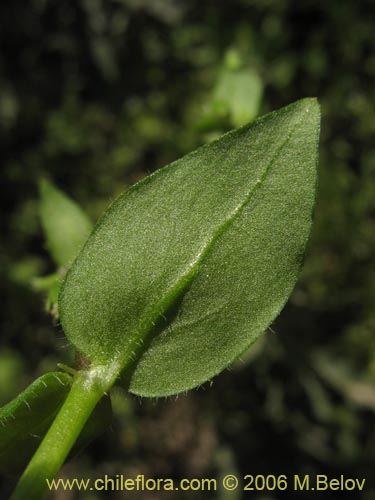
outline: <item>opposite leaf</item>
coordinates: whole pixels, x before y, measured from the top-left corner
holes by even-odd
[[[12,401],[0,409],[0,472],[11,475],[19,473],[26,465],[38,447],[70,391],[73,380],[71,376],[62,372],[53,372],[43,375],[37,379]],[[71,453],[73,455],[82,449],[91,441],[103,432],[108,426],[112,419],[112,414],[110,401],[107,396],[100,401],[84,428],[76,444]]]
[[[40,184],[40,211],[43,228],[46,236],[48,247],[56,264],[62,267],[66,267],[71,264],[92,230],[92,223],[78,205],[48,181],[42,180]]]
[[[160,170],[126,192],[104,214],[69,272],[59,300],[62,324],[67,336],[96,366],[103,365],[119,371],[127,366],[131,392],[145,396],[164,396],[190,389],[208,380],[226,367],[255,341],[280,312],[297,281],[310,231],[315,198],[317,151],[319,131],[319,107],[315,99],[304,99],[230,133]]]
[[[55,372],[46,374],[36,380],[15,399],[0,409],[0,471],[4,473],[15,474],[22,470],[40,443],[59,409],[63,403],[71,387],[71,378],[68,374]]]

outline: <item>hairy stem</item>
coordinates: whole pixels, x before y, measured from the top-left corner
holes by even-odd
[[[97,404],[104,394],[113,384],[118,373],[114,370],[107,370],[103,366],[78,373],[68,396],[47,433],[21,477],[10,500],[40,500],[43,496],[48,487],[47,480],[52,480],[59,471],[82,429]]]

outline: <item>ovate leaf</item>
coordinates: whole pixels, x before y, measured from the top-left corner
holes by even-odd
[[[12,401],[0,409],[0,472],[11,475],[19,473],[27,464],[42,440],[66,398],[70,390],[73,378],[65,372],[52,372],[42,376],[35,381]],[[75,453],[83,448],[92,440],[103,432],[108,426],[112,419],[112,413],[109,397],[106,396],[100,401],[84,428],[71,454]]]
[[[73,261],[92,230],[92,223],[78,205],[48,181],[42,180],[40,184],[40,211],[41,219],[47,242],[48,247],[55,262],[59,266],[66,267]]]
[[[281,311],[298,278],[311,226],[315,198],[317,151],[319,128],[319,107],[315,99],[304,99],[232,132],[173,163],[137,184],[118,199],[104,214],[69,272],[59,300],[62,324],[67,336],[95,366],[110,366],[119,371],[125,368],[132,392],[146,396],[170,395],[195,387],[219,373],[251,345]]]

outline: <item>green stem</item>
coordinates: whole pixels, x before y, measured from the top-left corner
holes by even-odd
[[[43,440],[21,477],[10,500],[40,500],[43,496],[48,487],[47,480],[52,480],[59,471],[82,429],[98,402],[114,383],[116,376],[113,370],[109,371],[101,367],[78,373],[68,396]]]

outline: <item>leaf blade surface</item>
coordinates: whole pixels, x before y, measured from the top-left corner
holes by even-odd
[[[249,346],[277,315],[286,301],[297,279],[310,229],[315,196],[317,143],[319,128],[319,109],[315,100],[306,98],[231,133],[160,170],[132,188],[113,204],[98,224],[69,273],[60,298],[62,326],[71,341],[96,364],[118,363],[123,367],[133,359],[137,359],[129,390],[141,395],[158,396],[176,393],[199,385],[222,370]],[[180,307],[161,329],[160,321],[178,300]]]

